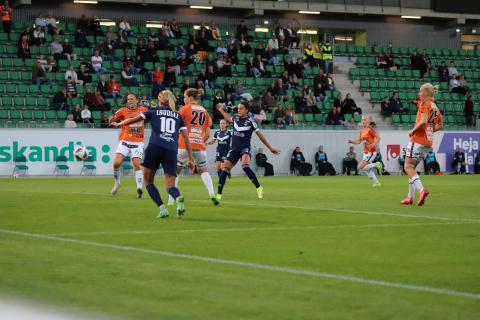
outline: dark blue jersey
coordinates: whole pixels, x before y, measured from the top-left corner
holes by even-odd
[[[226,130],[219,130],[214,133],[214,139],[216,139],[218,144],[217,143],[217,147],[216,152],[221,155],[225,155],[229,152],[231,142],[232,134],[230,131]]]
[[[241,150],[246,149],[251,147],[251,137],[253,132],[259,131],[258,126],[256,123],[252,114],[248,113],[247,117],[241,118],[238,114],[232,117],[234,130],[233,131],[231,146],[231,150]]]
[[[150,137],[149,144],[157,145],[165,149],[177,151],[178,150],[179,130],[186,130],[186,126],[183,119],[180,114],[165,107],[160,107],[158,108],[154,108],[140,114],[146,121],[150,121],[152,126],[152,132]]]

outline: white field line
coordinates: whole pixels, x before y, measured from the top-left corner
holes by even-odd
[[[272,208],[281,209],[292,209],[308,211],[325,212],[334,212],[350,214],[358,214],[382,216],[389,216],[411,218],[434,220],[451,221],[459,221],[480,223],[480,219],[460,218],[454,218],[425,215],[418,215],[397,213],[357,210],[348,209],[328,208],[323,207],[321,208],[295,206],[268,204],[262,204],[260,201],[254,204],[231,200],[221,202],[224,204],[232,204],[236,206]],[[23,193],[44,193],[67,194],[90,195],[112,197],[109,193],[79,192],[57,191],[29,190],[22,190]],[[186,198],[186,202],[198,202],[207,204],[210,201],[204,200],[190,199]],[[2,190],[3,192],[8,191],[14,192],[17,190]]]
[[[291,274],[306,276],[315,278],[330,279],[368,285],[402,289],[419,292],[425,292],[445,296],[450,296],[475,299],[480,299],[480,294],[419,285],[370,279],[346,275],[319,272],[272,265],[225,259],[185,254],[166,251],[111,244],[82,240],[72,239],[24,232],[6,229],[0,229],[0,233],[12,235],[21,237],[41,239],[74,244],[107,249],[114,250],[150,254],[160,256],[212,263],[216,264],[227,265],[251,269],[262,270]]]
[[[90,236],[113,235],[125,235],[148,234],[197,233],[217,233],[239,232],[262,231],[274,231],[305,230],[328,229],[357,228],[380,228],[411,227],[434,226],[465,225],[478,225],[480,223],[464,222],[441,222],[437,223],[418,223],[396,224],[362,224],[358,225],[354,224],[336,225],[305,226],[265,227],[228,228],[216,228],[194,229],[168,230],[139,230],[117,231],[80,232],[66,233],[43,234],[50,236]]]

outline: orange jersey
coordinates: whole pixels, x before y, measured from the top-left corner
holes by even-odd
[[[206,150],[206,146],[205,142],[207,129],[211,127],[212,121],[207,111],[203,106],[196,104],[187,104],[178,111],[183,118],[187,127],[187,131],[192,150]],[[179,142],[179,148],[184,149],[186,148],[183,136],[180,135]]]
[[[122,140],[132,142],[144,142],[144,120],[120,127],[122,128],[119,135],[119,140]],[[142,112],[148,111],[146,110],[148,109],[142,106],[139,106],[135,109],[130,109],[126,107],[122,107],[115,113],[114,118],[115,119],[123,120],[136,117]]]
[[[359,135],[359,139],[364,142],[364,150],[363,148],[364,153],[374,152],[378,151],[375,145],[373,145],[375,137],[377,136],[376,130],[370,127],[366,127],[361,129]]]
[[[424,114],[426,115],[428,120],[426,124],[422,126],[411,136],[410,141],[426,146],[432,146],[433,142],[433,133],[435,128],[440,124],[442,120],[442,116],[439,110],[434,101],[430,100],[424,102],[418,101],[418,109],[416,119],[416,126],[421,120],[421,115]]]

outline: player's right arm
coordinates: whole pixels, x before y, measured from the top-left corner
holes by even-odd
[[[118,121],[118,120],[122,120],[124,117],[123,112],[123,108],[120,108],[114,115],[109,118],[109,123],[111,124]]]
[[[219,103],[216,107],[216,108],[222,115],[227,122],[232,123],[233,123],[233,120],[231,115],[223,110],[223,106],[220,104]]]
[[[187,152],[189,160],[188,161],[188,167],[193,174],[194,168],[193,158],[191,146],[188,135],[188,131],[187,131],[186,127],[184,127],[180,129],[180,133],[181,133],[184,139],[185,145]]]
[[[133,118],[129,118],[124,120],[120,122],[114,122],[110,124],[114,127],[120,127],[133,123],[141,121],[146,119],[141,115],[143,114],[141,114],[138,116]]]

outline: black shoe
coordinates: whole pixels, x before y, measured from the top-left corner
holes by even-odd
[[[140,199],[141,198],[143,194],[143,190],[140,188],[138,189],[137,190],[137,198]]]

